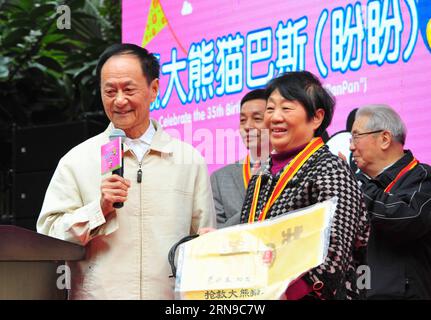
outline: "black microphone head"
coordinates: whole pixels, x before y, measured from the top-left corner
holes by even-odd
[[[120,129],[113,129],[109,137],[110,140],[113,140],[119,137],[121,138],[121,142],[124,143],[126,136],[124,131]]]

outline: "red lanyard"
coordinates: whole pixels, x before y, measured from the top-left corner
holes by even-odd
[[[250,160],[250,156],[248,153],[243,164],[243,180],[245,189],[247,189],[251,177]]]
[[[419,162],[414,157],[413,159],[407,166],[402,169],[391,183],[385,188],[384,192],[389,193],[392,188],[397,181],[405,174],[416,166]]]

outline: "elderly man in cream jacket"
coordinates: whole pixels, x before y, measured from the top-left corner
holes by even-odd
[[[86,260],[70,263],[72,286],[70,293],[71,299],[174,299],[174,279],[170,278],[170,270],[167,256],[171,246],[185,236],[196,233],[201,227],[215,227],[215,213],[207,168],[203,158],[194,148],[169,136],[156,121],[149,119],[149,104],[156,99],[158,88],[159,65],[156,58],[141,47],[129,44],[118,44],[110,47],[101,55],[97,69],[104,109],[111,123],[104,132],[82,143],[71,150],[61,159],[49,185],[37,225],[38,232],[86,246]],[[114,127],[125,131],[127,137],[124,146],[124,178],[117,175],[101,176],[100,146],[109,141],[109,135]],[[113,207],[114,202],[123,202],[124,206],[118,210]]]

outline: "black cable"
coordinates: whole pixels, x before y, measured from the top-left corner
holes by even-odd
[[[183,243],[193,239],[199,236],[200,235],[196,234],[194,235],[190,235],[183,238],[179,241],[173,245],[169,252],[168,256],[168,260],[171,267],[172,273],[173,274],[169,277],[176,277],[176,273],[175,258],[176,251],[179,245],[180,245]]]

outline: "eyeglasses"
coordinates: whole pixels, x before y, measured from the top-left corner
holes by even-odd
[[[377,133],[383,132],[384,131],[382,128],[381,130],[377,130],[368,132],[360,133],[354,133],[352,134],[352,138],[350,139],[350,143],[352,143],[356,144],[359,138],[360,138],[366,135]]]

